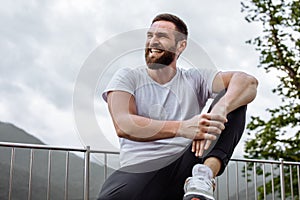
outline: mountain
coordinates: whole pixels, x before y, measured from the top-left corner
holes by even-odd
[[[3,142],[23,143],[36,144],[44,144],[42,141],[33,136],[29,134],[28,133],[12,124],[8,123],[0,122],[0,141]]]
[[[31,191],[31,200],[40,200],[47,199],[47,190],[48,182],[50,182],[50,190],[49,194],[51,199],[57,200],[64,199],[65,191],[66,160],[67,152],[63,151],[51,151],[51,160],[50,181],[48,178],[48,167],[49,151],[45,150],[35,149],[33,152],[32,168]],[[12,187],[11,200],[20,200],[27,199],[29,190],[30,158],[31,153],[30,149],[19,148],[15,148],[14,153],[12,176]],[[68,199],[73,200],[83,199],[84,167],[83,153],[79,155],[70,152],[69,156],[68,193]],[[23,143],[44,145],[44,143],[40,140],[12,124],[0,122],[0,141],[2,142]],[[13,148],[0,146],[0,199],[4,200],[8,199],[10,181],[10,172],[12,149]],[[96,199],[100,188],[104,181],[104,167],[94,163],[91,163],[90,168],[90,199]]]

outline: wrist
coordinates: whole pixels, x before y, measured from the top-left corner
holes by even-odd
[[[222,115],[226,117],[229,112],[229,104],[227,103],[226,102],[224,98],[221,99],[215,104],[210,113],[214,114],[218,114]]]
[[[183,132],[182,134],[180,127],[182,126],[182,122],[178,121],[172,121],[172,125],[170,130],[171,130],[172,135],[174,135],[174,137],[181,137],[183,136]]]

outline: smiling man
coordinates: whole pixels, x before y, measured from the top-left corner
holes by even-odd
[[[176,44],[175,35],[176,32],[172,33],[173,32],[169,30],[174,30],[176,29],[174,24],[164,23],[155,23],[149,30],[147,34],[147,39],[145,51],[145,57],[147,65],[150,69],[160,69],[171,64],[175,59]]]
[[[121,168],[113,173],[106,181],[102,188],[98,199],[150,200],[199,199],[213,199],[214,181],[215,177],[222,174],[244,130],[246,107],[256,96],[257,80],[252,76],[242,72],[220,72],[215,69],[181,68],[177,63],[178,58],[187,46],[187,38],[188,32],[186,24],[179,18],[171,14],[161,14],[155,17],[147,33],[145,52],[146,67],[130,69],[122,68],[115,74],[103,94],[103,98],[107,101],[109,110],[118,136],[120,140],[120,160]],[[200,113],[210,97],[215,99],[208,113]]]

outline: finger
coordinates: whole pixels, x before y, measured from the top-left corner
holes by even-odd
[[[205,113],[207,114],[203,114],[202,117],[210,120],[218,121],[223,123],[227,122],[227,118],[222,115],[217,114]]]
[[[199,151],[200,151],[201,146],[199,145],[201,145],[201,141],[200,140],[196,140],[198,141],[195,141],[195,153],[197,157]]]
[[[215,135],[211,134],[210,133],[212,133],[212,132],[208,133],[205,133],[204,135],[204,139],[207,140],[216,140],[217,138]]]
[[[211,126],[207,127],[202,127],[202,132],[206,133],[221,134],[222,130],[216,127],[212,127]],[[204,138],[206,139],[210,139],[212,138]],[[205,137],[205,135],[203,136]]]
[[[207,140],[201,140],[200,143],[200,150],[198,152],[198,157],[201,157],[202,156],[204,152],[204,148],[206,141]]]
[[[204,149],[207,150],[211,144],[213,142],[210,140],[206,140],[205,146]]]
[[[215,127],[221,130],[224,130],[225,128],[225,127],[224,123],[217,121],[212,120],[210,121],[209,122],[208,126],[211,127]]]
[[[195,152],[196,146],[196,141],[193,141],[192,144],[192,152]]]

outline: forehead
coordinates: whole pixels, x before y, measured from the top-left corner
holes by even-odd
[[[176,26],[171,22],[167,21],[157,21],[153,23],[150,27],[148,32],[174,32],[176,30]]]

